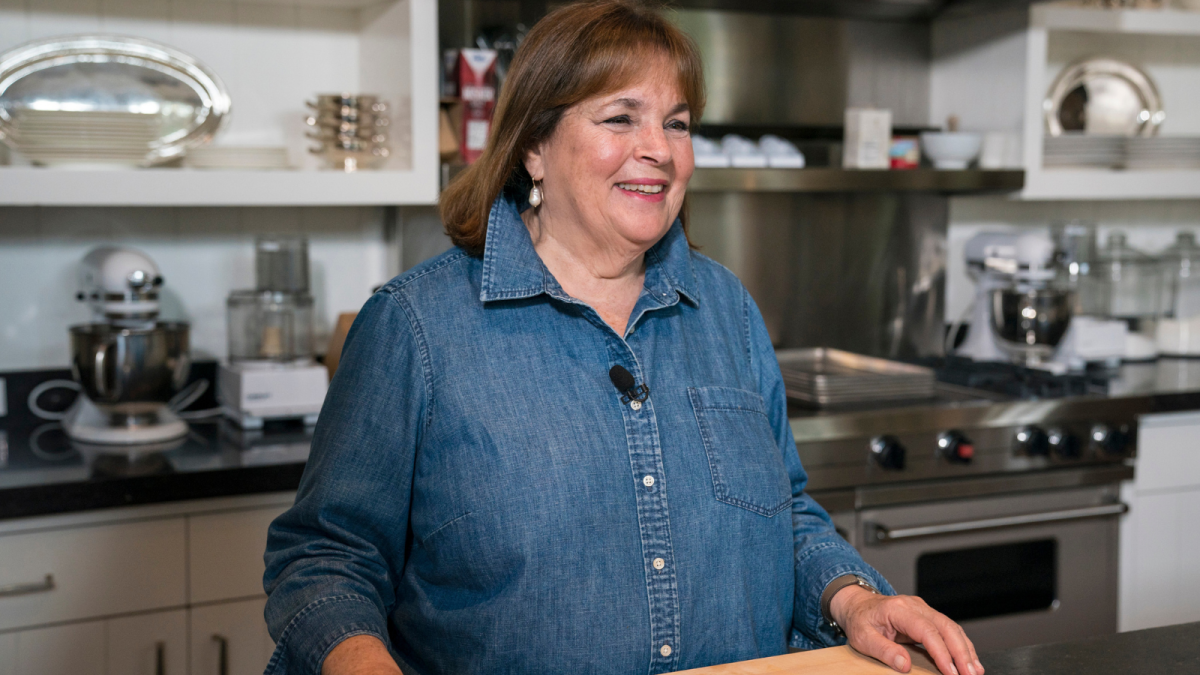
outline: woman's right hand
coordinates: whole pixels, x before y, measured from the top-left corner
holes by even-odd
[[[346,639],[333,648],[326,657],[322,667],[322,675],[402,675],[401,671],[389,653],[385,645],[376,637],[369,635],[357,635]]]

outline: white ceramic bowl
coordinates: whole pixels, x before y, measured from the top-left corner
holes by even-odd
[[[920,138],[923,152],[933,163],[936,169],[965,170],[973,160],[979,155],[982,144],[982,135],[977,133],[963,132],[922,132]]]

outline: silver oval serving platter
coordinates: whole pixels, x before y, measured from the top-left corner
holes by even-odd
[[[1155,84],[1148,74],[1131,64],[1113,58],[1089,58],[1067,66],[1053,82],[1043,103],[1047,133],[1051,136],[1059,136],[1065,133],[1081,133],[1087,135],[1133,136],[1154,136],[1165,119],[1161,97]]]
[[[216,74],[193,57],[167,46],[140,38],[112,35],[73,35],[30,42],[0,55],[0,138],[36,163],[48,165],[148,166],[179,158],[190,148],[210,141],[228,117],[231,105],[229,93]]]

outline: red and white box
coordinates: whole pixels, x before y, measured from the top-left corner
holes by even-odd
[[[458,75],[459,96],[463,102],[463,110],[461,134],[463,160],[469,164],[479,158],[486,144],[490,129],[496,101],[496,71],[497,51],[484,49],[462,49],[459,54]]]

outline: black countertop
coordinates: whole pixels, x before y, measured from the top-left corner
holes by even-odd
[[[139,504],[294,490],[298,486],[309,451],[311,430],[300,426],[271,427],[261,432],[244,431],[222,418],[192,423],[189,435],[170,447],[154,451],[113,452],[83,446],[67,438],[57,423],[34,418],[23,403],[34,386],[48,379],[70,379],[69,371],[0,373],[7,381],[9,417],[0,419],[0,520]],[[1087,396],[1122,400],[1144,412],[1200,409],[1200,360],[1163,359],[1153,363],[1127,365],[1107,383],[1105,391]],[[907,404],[919,408],[997,406],[1009,405],[1022,399],[981,399],[960,396]],[[808,427],[846,414],[838,411],[793,411],[792,425],[798,436],[822,431]],[[54,392],[39,399],[45,408],[65,409],[75,394],[59,390],[57,405]],[[193,366],[193,378],[215,378],[216,363],[198,363]],[[890,417],[897,411],[892,408],[860,411],[851,416]],[[193,410],[216,405],[210,397],[195,403]]]
[[[981,654],[980,659],[989,675],[1135,675],[1200,673],[1200,622],[1117,634],[1073,642],[1021,647]]]
[[[302,427],[271,429],[265,432],[244,432],[223,419],[192,423],[188,436],[161,449],[125,451],[81,445],[67,438],[58,424],[48,424],[32,429],[0,430],[0,446],[8,446],[0,464],[0,519],[16,518],[132,505],[293,490],[298,486],[309,451],[311,431]]]
[[[296,490],[309,453],[312,429],[299,424],[270,425],[263,431],[245,431],[220,416],[191,422],[187,437],[157,446],[108,447],[80,444],[68,438],[58,422],[39,418],[30,411],[26,400],[35,387],[49,380],[70,380],[69,370],[0,372],[6,383],[8,416],[0,417],[0,520],[141,504]],[[38,405],[50,411],[63,411],[74,401],[75,392],[57,387],[38,397]],[[215,382],[216,362],[193,363],[192,380],[205,379]],[[217,406],[211,390],[188,409],[209,410]]]

